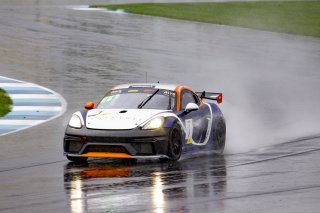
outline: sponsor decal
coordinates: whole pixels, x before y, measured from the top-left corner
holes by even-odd
[[[185,130],[186,134],[186,144],[192,144],[193,127],[193,123],[192,119],[186,119],[185,122],[186,132]]]
[[[98,114],[99,117],[103,117],[110,116],[112,114],[104,111],[103,113]]]
[[[121,94],[122,92],[122,90],[114,90],[109,93],[112,95]]]
[[[128,93],[135,93],[139,92],[139,90],[135,90],[137,89],[133,90],[128,90]]]
[[[157,90],[151,89],[147,89],[143,90],[143,92],[148,93],[152,93],[156,91]]]
[[[175,92],[173,91],[167,90],[163,92],[163,95],[168,96],[176,97],[175,96]]]

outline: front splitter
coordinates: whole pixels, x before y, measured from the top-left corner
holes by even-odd
[[[81,154],[82,155],[74,154],[66,154],[67,156],[76,157],[84,157],[101,158],[126,158],[143,159],[153,159],[168,158],[168,156],[164,155],[160,155],[142,156],[133,156],[126,153],[119,153],[101,152],[87,152],[89,153]]]

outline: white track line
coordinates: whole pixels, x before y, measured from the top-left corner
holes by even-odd
[[[11,126],[12,125],[24,125],[33,126],[39,124],[43,122],[43,120],[0,120],[0,125],[7,125]]]
[[[0,83],[0,88],[11,87],[32,87],[30,86],[34,87],[36,85],[29,83],[24,83],[20,82],[22,83]]]
[[[58,111],[56,112],[62,111],[62,107],[58,107],[54,106],[56,107],[44,106],[14,106],[12,110],[13,111],[38,111],[36,110],[41,111]]]
[[[26,92],[28,92],[27,88],[36,88],[47,92],[51,94],[24,94],[22,90],[20,94],[11,94],[8,91],[10,98],[14,100],[25,99],[32,101],[38,101],[42,99],[45,100],[58,100],[61,104],[61,106],[13,106],[12,111],[12,115],[16,111],[23,111],[27,112],[25,116],[33,116],[35,111],[47,111],[54,112],[52,117],[50,117],[46,120],[16,120],[12,119],[0,118],[0,126],[1,124],[0,130],[8,130],[8,132],[5,131],[4,133],[0,134],[0,136],[23,130],[56,118],[60,116],[65,112],[67,104],[63,97],[59,94],[47,88],[31,83],[0,76],[0,79],[5,79],[15,82],[13,83],[0,83],[0,88],[6,89],[7,88],[26,88]]]
[[[10,94],[11,99],[57,99],[59,98],[54,95],[52,94],[44,95],[46,94]]]

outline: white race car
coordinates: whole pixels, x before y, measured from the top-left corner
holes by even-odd
[[[169,159],[175,161],[179,160],[181,154],[205,151],[213,151],[217,153],[222,153],[225,145],[226,127],[223,115],[216,103],[205,103],[204,99],[214,100],[220,104],[222,101],[222,93],[200,92],[193,92],[190,88],[178,85],[166,84],[125,84],[114,87],[110,90],[95,107],[94,103],[90,102],[85,105],[85,109],[74,113],[71,118],[66,129],[64,140],[64,153],[69,160],[76,162],[85,162],[88,157],[99,158],[152,158]]]

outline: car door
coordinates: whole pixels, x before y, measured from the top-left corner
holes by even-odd
[[[179,116],[183,123],[184,121],[185,131],[185,144],[201,145],[205,145],[208,141],[210,135],[211,123],[212,119],[211,112],[208,105],[202,104],[199,98],[196,94],[189,90],[186,89],[181,92],[180,101],[180,111]],[[188,112],[185,111],[186,107],[188,103],[193,103],[198,105],[199,109],[194,111]]]

